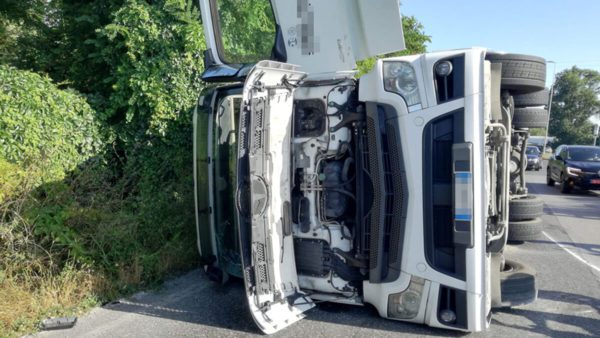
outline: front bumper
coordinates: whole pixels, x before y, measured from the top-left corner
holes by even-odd
[[[584,176],[571,177],[570,180],[574,186],[580,187],[581,189],[588,190],[600,190],[600,175],[596,174],[584,174]]]
[[[536,168],[541,168],[541,162],[540,160],[532,159],[528,159],[527,162],[527,169]]]

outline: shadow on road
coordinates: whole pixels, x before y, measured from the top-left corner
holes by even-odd
[[[320,303],[318,307],[310,312],[305,320],[317,322],[325,322],[337,325],[343,325],[353,327],[384,331],[388,331],[400,334],[415,334],[421,336],[462,337],[468,333],[433,328],[420,324],[397,321],[381,318],[374,307],[368,304],[362,307],[356,306],[332,303]],[[294,332],[286,332],[293,336]],[[284,331],[282,335],[287,336]]]
[[[567,198],[572,197],[600,197],[599,192],[597,191],[593,191],[583,190],[576,188],[567,194],[561,193],[558,185],[552,187],[548,186],[544,183],[535,182],[531,182],[527,181],[527,188],[535,194],[546,195],[551,195],[562,196]]]
[[[571,313],[551,313],[525,309],[514,308],[497,310],[496,313],[506,313],[524,317],[528,319],[533,325],[520,325],[509,323],[495,319],[491,320],[494,324],[517,329],[525,330],[534,333],[554,337],[566,336],[573,337],[596,337],[600,330],[600,322],[597,318],[593,318],[578,316]],[[560,302],[588,306],[597,314],[600,313],[600,300],[586,296],[577,294],[554,291],[539,290],[538,298]],[[555,329],[556,325],[554,325],[550,322],[554,322],[578,328],[588,333],[567,332]]]
[[[592,255],[596,255],[600,256],[600,244],[589,244],[569,242],[565,242],[559,241],[555,242],[546,240],[528,240],[527,242],[533,243],[553,245],[557,243],[565,247],[578,248],[576,249],[584,250],[586,254]],[[520,242],[516,244],[521,244]]]
[[[263,336],[254,323],[247,306],[243,282],[237,279],[232,279],[225,285],[219,285],[209,281],[200,271],[196,270],[183,277],[179,278],[180,282],[176,285],[167,286],[163,291],[156,293],[143,293],[125,300],[107,305],[103,308],[110,310],[178,321],[212,327],[217,330],[207,332],[208,335],[219,335],[223,328],[227,331],[234,331],[234,335],[252,336],[257,335]],[[322,322],[353,327],[357,329],[370,329],[388,331],[400,334],[405,333],[451,337],[461,337],[466,333],[432,328],[421,325],[384,319],[380,317],[375,308],[369,305],[363,307],[330,303],[319,303],[315,308],[307,312],[307,316],[300,325],[295,324],[271,337],[298,336],[305,336],[317,327],[322,327],[317,323]],[[332,330],[340,329],[333,325]]]
[[[544,209],[545,214],[568,217],[589,219],[596,220],[600,220],[600,214],[598,211],[598,196],[597,192],[574,190],[568,194],[563,194],[558,190],[541,183],[528,183],[528,188],[531,193],[537,195],[556,196],[566,203],[552,203],[551,208],[546,202]]]
[[[207,326],[203,331],[207,335],[222,335],[229,331],[226,335],[263,336],[255,325],[247,308],[242,281],[234,279],[225,285],[218,285],[210,282],[200,271],[196,270],[178,279],[176,283],[167,286],[163,291],[156,293],[143,293],[117,303],[106,306],[108,310],[166,319]],[[433,335],[451,337],[463,337],[465,333],[432,328],[421,325],[382,319],[372,306],[359,307],[355,306],[329,303],[322,303],[307,313],[307,317],[300,324],[296,324],[272,336],[276,337],[293,336],[305,336],[316,329],[323,336],[321,322],[335,324],[328,327],[333,335],[340,330],[339,325],[353,327],[357,330],[368,329],[392,332],[398,334]],[[492,324],[552,336],[559,336],[567,332],[554,329],[558,325],[575,327],[577,331],[584,331],[590,334],[568,332],[569,337],[588,337],[600,332],[600,321],[596,318],[591,318],[573,313],[550,313],[523,308],[519,308],[495,310],[498,315],[504,314],[520,316],[528,320],[529,324],[512,320],[508,317],[496,316]],[[600,300],[590,297],[566,292],[539,290],[539,298],[564,303],[587,306],[597,315],[600,311]]]
[[[165,286],[163,290],[156,293],[143,293],[104,307],[109,310],[132,313],[141,315],[197,324],[236,331],[247,334],[262,335],[255,325],[246,305],[246,299],[243,289],[243,281],[235,279],[231,280],[225,285],[221,285],[211,282],[200,270],[195,270],[177,279],[178,283]]]

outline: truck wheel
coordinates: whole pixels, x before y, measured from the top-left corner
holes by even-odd
[[[561,174],[561,182],[560,187],[561,193],[567,194],[571,192],[571,187],[569,184],[568,179],[564,177],[564,173],[562,176]]]
[[[546,182],[548,186],[553,186],[555,185],[555,181],[551,178],[551,171],[550,167],[547,167]]]
[[[502,71],[501,88],[511,91],[511,94],[527,94],[545,89],[546,71],[546,63],[544,59],[539,57],[519,54],[510,54],[488,53],[485,58],[493,63],[502,63]]]
[[[540,216],[543,214],[543,201],[536,196],[532,195],[528,195],[524,197],[516,199],[511,199],[509,202],[509,221],[515,221],[530,220]]]
[[[516,242],[520,242],[528,240],[532,240],[538,238],[542,231],[543,225],[541,218],[537,217],[529,220],[515,221],[509,221],[508,234],[508,241]]]
[[[533,269],[522,264],[511,260],[505,260],[504,266],[500,274],[501,301],[497,304],[492,304],[496,307],[510,307],[529,304],[536,300],[538,291],[536,286],[535,277],[536,273]]]
[[[513,96],[515,107],[527,107],[544,106],[548,106],[549,100],[549,89],[543,89],[543,90],[527,94],[515,95]]]
[[[513,119],[512,123],[515,128],[544,128],[547,126],[549,115],[547,110],[542,108],[534,107],[528,107],[524,108],[515,108],[514,113]]]

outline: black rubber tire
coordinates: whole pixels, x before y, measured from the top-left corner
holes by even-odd
[[[565,180],[564,175],[561,175],[560,189],[561,193],[566,194],[570,193],[572,189],[568,182],[568,179],[566,179]]]
[[[514,102],[515,107],[527,107],[544,106],[548,106],[549,100],[549,92],[548,88],[543,90],[527,94],[515,95],[513,96]]]
[[[547,167],[546,182],[547,185],[549,186],[553,186],[555,185],[555,181],[551,178],[551,171],[550,167]]]
[[[530,220],[539,217],[543,214],[543,201],[536,196],[532,195],[528,195],[524,197],[517,199],[511,199],[509,202],[509,221],[515,221]]]
[[[545,109],[537,107],[528,107],[524,108],[515,108],[514,113],[513,119],[512,123],[514,128],[544,128],[547,126],[549,117],[548,111]]]
[[[531,268],[520,263],[510,260],[505,260],[503,271],[500,272],[501,307],[510,307],[529,304],[536,300],[538,292],[535,279],[536,272]]]
[[[545,59],[536,56],[517,54],[503,54],[490,52],[486,54],[486,59],[494,63],[502,63],[502,71],[501,88],[511,91],[512,95],[531,93],[545,89],[546,71],[546,63]]]
[[[533,219],[520,221],[509,221],[508,234],[508,241],[515,242],[520,242],[524,241],[537,239],[541,233],[543,228],[542,218],[537,217]]]

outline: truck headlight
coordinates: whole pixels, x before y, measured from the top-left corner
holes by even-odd
[[[569,175],[574,176],[578,176],[583,175],[583,171],[581,169],[577,168],[570,167],[566,167],[566,170]]]
[[[387,91],[399,94],[405,100],[408,107],[414,106],[421,103],[418,87],[417,77],[414,68],[409,63],[400,61],[385,61],[383,64],[383,73],[384,89]]]
[[[410,319],[416,317],[419,311],[420,307],[423,290],[425,282],[425,279],[416,277],[413,276],[408,287],[405,291],[398,293],[388,295],[388,317],[395,319]]]

